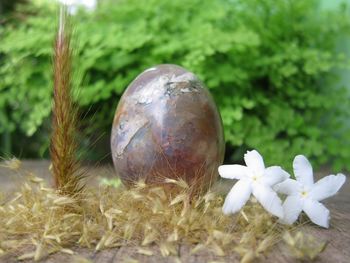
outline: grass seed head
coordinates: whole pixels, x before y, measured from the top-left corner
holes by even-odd
[[[177,256],[179,244],[185,244],[190,245],[192,254],[199,253],[204,249],[210,251],[218,256],[228,255],[234,251],[239,254],[244,262],[249,262],[265,252],[282,239],[282,234],[285,228],[277,223],[277,219],[266,213],[258,203],[249,202],[241,214],[227,216],[222,213],[223,198],[214,191],[193,196],[190,189],[181,183],[170,182],[176,186],[172,192],[165,192],[161,186],[151,186],[143,187],[141,182],[138,187],[129,189],[123,188],[103,187],[87,191],[83,199],[78,200],[72,197],[60,195],[58,191],[47,186],[38,179],[29,178],[19,192],[15,194],[0,206],[0,245],[1,253],[19,253],[25,251],[19,259],[29,259],[40,260],[50,254],[58,251],[70,253],[70,249],[75,246],[93,248],[97,251],[103,249],[128,245],[139,246],[138,254],[149,254],[147,246],[157,246],[162,256]],[[288,244],[299,249],[300,244],[304,244],[300,237],[287,238]]]

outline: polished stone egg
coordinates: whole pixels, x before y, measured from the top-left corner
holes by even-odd
[[[125,185],[129,186],[141,179],[150,184],[162,184],[165,178],[184,179],[190,186],[207,188],[217,179],[217,169],[223,160],[225,147],[222,122],[219,112],[212,97],[201,81],[192,73],[177,65],[164,64],[147,69],[142,73],[128,86],[120,100],[114,118],[111,139],[111,148],[114,165],[117,173]]]

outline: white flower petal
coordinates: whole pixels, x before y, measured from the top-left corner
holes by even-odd
[[[313,172],[312,167],[308,160],[305,156],[301,155],[297,155],[299,156],[296,156],[293,162],[293,165],[294,173],[298,181],[307,186],[311,186],[313,183]]]
[[[316,183],[314,185],[310,193],[312,198],[318,201],[320,201],[327,198],[332,196],[335,195],[342,186],[345,183],[346,179],[345,175],[341,174],[336,174],[338,175],[330,175],[323,178]]]
[[[265,183],[270,186],[272,186],[285,180],[291,176],[279,166],[272,166],[265,169],[265,173],[262,179],[264,183]]]
[[[282,219],[281,220],[282,223],[289,224],[293,224],[298,218],[300,213],[301,213],[303,205],[302,206],[302,201],[298,195],[292,195],[287,197],[283,204],[284,215]]]
[[[303,209],[308,216],[312,222],[320,226],[327,228],[329,227],[329,215],[330,213],[328,209],[323,205],[317,201],[310,199],[306,199],[303,206]]]
[[[263,173],[265,169],[265,167],[263,159],[261,155],[255,150],[251,151],[246,151],[248,152],[244,155],[244,159],[247,166],[248,167],[252,170],[259,173]]]
[[[291,179],[287,179],[281,183],[277,184],[274,186],[273,187],[274,190],[278,192],[283,194],[290,195],[297,193],[299,189],[299,183],[295,180]]]
[[[234,213],[240,210],[245,204],[248,200],[251,194],[252,189],[251,188],[250,182],[246,180],[239,180],[232,188],[226,197],[223,207],[223,213],[226,214]]]
[[[276,193],[270,187],[260,184],[256,184],[254,185],[253,186],[253,194],[259,202],[267,211],[276,216],[281,218],[283,217],[283,213],[282,202]]]
[[[249,169],[245,166],[239,165],[221,165],[220,167],[219,165],[218,171],[221,177],[228,179],[241,179],[245,177],[248,170]]]

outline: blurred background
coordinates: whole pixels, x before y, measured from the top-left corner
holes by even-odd
[[[127,85],[142,71],[157,64],[166,63],[178,64],[195,73],[207,86],[213,95],[222,115],[227,145],[226,162],[241,161],[244,151],[253,148],[258,149],[269,164],[282,164],[289,170],[294,156],[301,153],[309,157],[315,165],[328,165],[337,170],[350,170],[350,15],[348,5],[350,1],[310,0],[84,0],[61,0],[70,5],[74,27],[74,85],[78,91],[74,101],[80,106],[81,124],[79,134],[82,158],[86,160],[111,162],[109,138],[114,113],[120,97]],[[49,158],[50,117],[52,98],[52,64],[53,47],[58,17],[58,0],[0,0],[0,157],[16,156],[21,159],[34,158]]]

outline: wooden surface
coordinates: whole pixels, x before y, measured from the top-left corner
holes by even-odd
[[[178,247],[179,258],[171,257],[162,257],[158,248],[153,248],[154,256],[146,256],[138,254],[135,247],[123,247],[119,249],[114,249],[104,250],[97,253],[92,250],[79,248],[72,249],[77,253],[74,255],[70,255],[59,253],[49,256],[40,262],[66,263],[71,262],[106,262],[110,263],[123,262],[184,262],[188,263],[219,262],[239,262],[239,258],[237,254],[233,254],[222,257],[218,257],[207,251],[203,251],[195,255],[190,254],[191,247],[184,244]],[[311,224],[305,226],[302,230],[311,234],[319,240],[328,242],[327,248],[316,258],[315,262],[328,263],[350,263],[350,183],[347,181],[339,193],[339,194],[323,202],[331,212],[331,223],[329,229],[323,229]],[[14,191],[23,180],[23,175],[0,167],[0,192],[10,193]],[[274,249],[254,262],[276,262],[280,263],[289,262],[299,262],[293,258],[285,245],[281,241]],[[23,161],[23,169],[33,172],[33,173],[50,181],[48,169],[49,161]],[[113,168],[109,166],[90,169],[91,177],[88,183],[94,185],[103,177],[109,177],[113,176]],[[16,255],[8,255],[0,257],[0,263],[17,262]],[[221,187],[228,188],[232,186],[225,183]],[[322,172],[322,177],[329,174],[326,172]],[[318,178],[321,175],[317,174]]]

